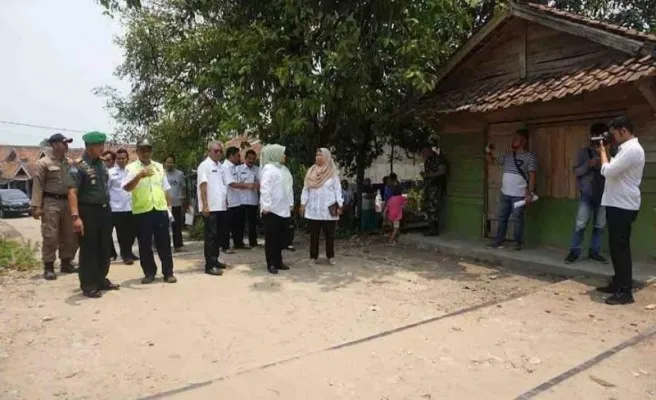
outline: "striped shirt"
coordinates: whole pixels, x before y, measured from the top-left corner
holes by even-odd
[[[503,166],[503,172],[501,192],[506,196],[525,197],[527,189],[529,176],[529,172],[535,172],[537,169],[537,159],[534,153],[530,152],[516,152],[515,158],[512,152],[496,157],[498,164]],[[518,165],[521,170],[518,170]]]

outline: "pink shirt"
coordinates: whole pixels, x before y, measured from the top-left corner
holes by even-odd
[[[407,198],[401,195],[396,196],[392,196],[386,203],[387,211],[387,216],[390,221],[401,221],[403,214],[403,207],[407,202]]]

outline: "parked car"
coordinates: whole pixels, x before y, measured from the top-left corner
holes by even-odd
[[[0,189],[0,218],[5,218],[9,216],[29,214],[31,209],[30,204],[30,200],[24,192],[18,189]]]

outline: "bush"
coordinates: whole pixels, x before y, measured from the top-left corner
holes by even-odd
[[[5,272],[9,270],[26,271],[40,266],[40,262],[37,257],[38,245],[29,241],[25,242],[20,240],[8,239],[0,234],[0,273]]]

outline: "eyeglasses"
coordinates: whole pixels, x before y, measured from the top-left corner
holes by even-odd
[[[223,150],[221,149],[213,149],[212,152],[216,154],[219,154],[223,152]]]

